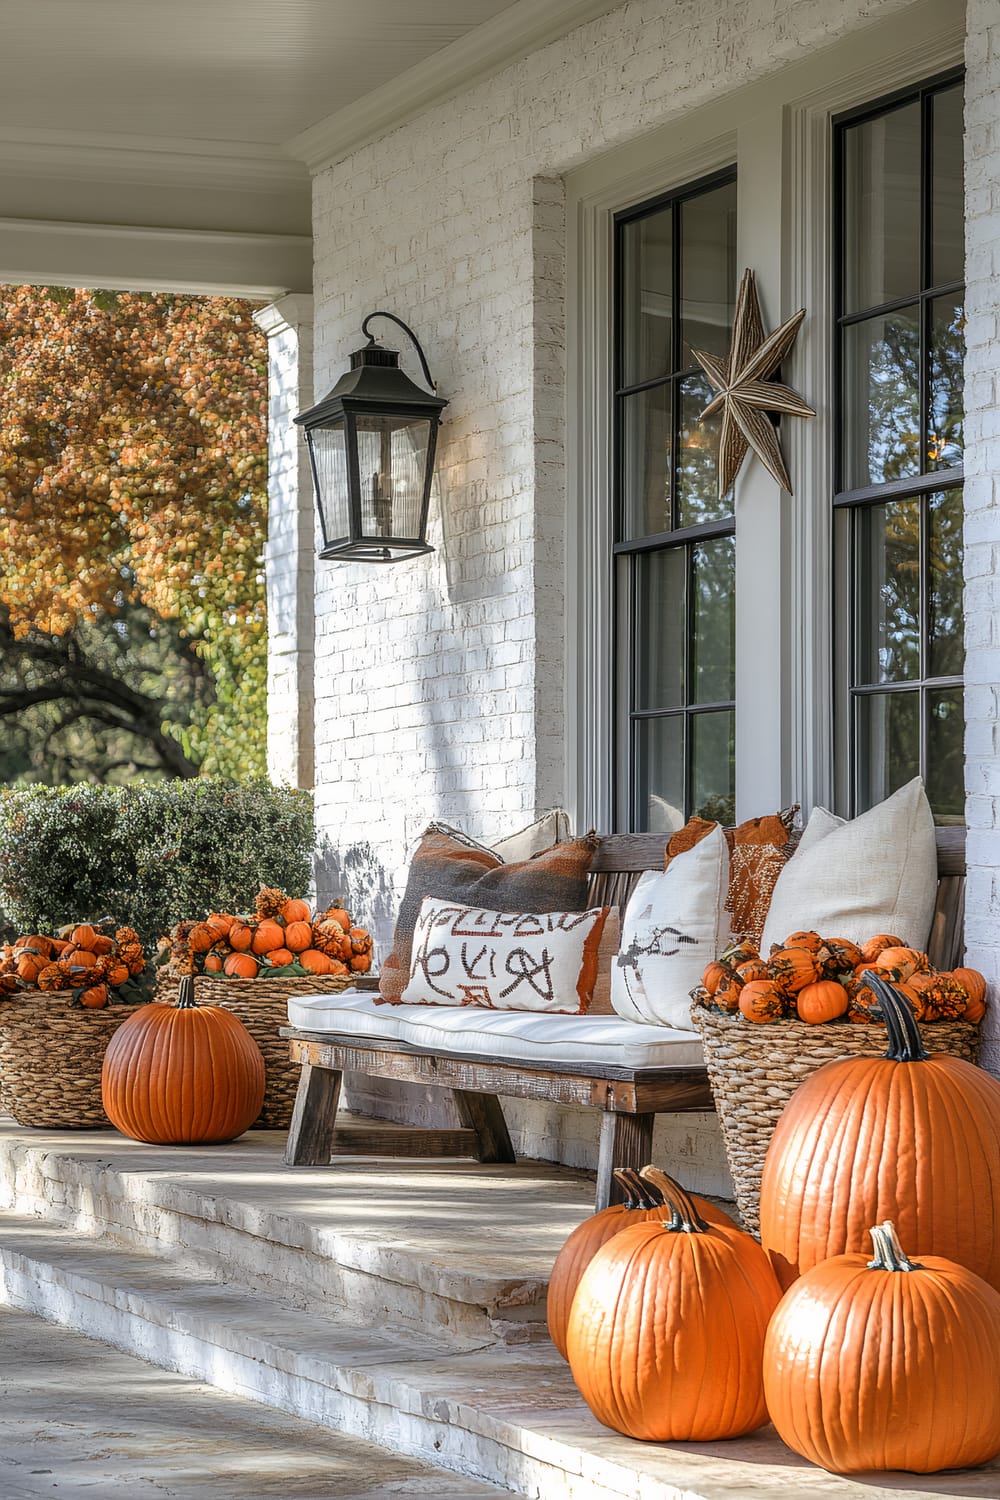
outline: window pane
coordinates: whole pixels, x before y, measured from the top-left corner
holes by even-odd
[[[897,693],[861,695],[856,698],[857,749],[857,812],[862,812],[882,801],[919,773],[919,732],[920,694],[919,690]]]
[[[622,226],[619,240],[622,332],[621,383],[628,386],[669,373],[672,368],[672,210],[667,208]]]
[[[843,410],[844,488],[852,490],[920,473],[919,404],[919,315],[916,306],[853,324],[844,330]]]
[[[715,393],[703,375],[686,377],[679,385],[680,413],[677,460],[677,525],[683,527],[727,518],[733,511],[732,492],[720,498],[718,494],[718,449],[721,430],[721,414],[716,414],[704,424],[698,423],[698,417]]]
[[[694,704],[731,701],[735,697],[734,656],[735,630],[735,536],[724,536],[692,547],[693,631],[692,653],[694,678],[691,700]]]
[[[857,311],[916,293],[920,288],[920,105],[916,101],[844,131],[845,199],[844,204],[845,312]]]
[[[695,365],[694,348],[722,355],[727,351],[734,312],[736,284],[735,265],[736,243],[736,183],[727,184],[681,203],[681,368]]]
[[[692,809],[696,815],[731,826],[735,821],[735,713],[729,710],[724,712],[695,714],[691,717],[692,735]]]
[[[927,793],[936,822],[964,822],[964,694],[961,688],[928,693],[927,764],[925,779]]]
[[[639,831],[670,833],[677,830],[685,824],[684,727],[685,715],[678,714],[634,721],[633,728],[635,752],[634,799],[636,826]]]
[[[639,557],[636,563],[636,599],[634,623],[634,650],[637,666],[635,707],[639,709],[671,708],[683,704],[685,692],[685,649],[687,618],[686,587],[687,549],[678,547]]]
[[[928,470],[960,466],[963,462],[963,410],[964,310],[962,298],[940,298],[933,301],[930,308],[930,349],[928,437]]]
[[[857,584],[860,616],[858,638],[858,680],[862,685],[920,679],[920,565],[919,500],[915,498],[883,505],[866,507],[857,514]]]
[[[932,262],[929,284],[935,287],[964,279],[963,110],[963,88],[958,84],[933,96],[931,105],[933,138],[932,163]]]
[[[624,540],[666,532],[672,525],[670,498],[670,386],[663,386],[622,398],[622,476],[624,511]]]
[[[964,670],[963,561],[963,505],[961,488],[930,496],[928,503],[928,540],[929,562],[928,595],[928,656],[927,673],[928,677],[961,676]]]

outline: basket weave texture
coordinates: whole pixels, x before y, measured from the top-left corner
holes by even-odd
[[[114,1032],[141,1007],[133,1004],[110,1005],[100,1009],[87,1009],[75,1002],[71,991],[42,992],[25,990],[0,998],[0,1112],[9,1114],[21,1125],[53,1129],[96,1129],[111,1125],[102,1107],[101,1074],[105,1051]]]
[[[829,1022],[818,1025],[792,1020],[753,1025],[740,1016],[721,1015],[695,1003],[690,1014],[702,1038],[707,1071],[719,1119],[739,1212],[746,1229],[759,1238],[759,1197],[764,1158],[777,1122],[788,1100],[801,1083],[828,1062],[847,1057],[884,1055],[887,1044],[885,1029],[875,1024]],[[919,1028],[926,1051],[953,1055],[974,1063],[978,1061],[980,1027],[958,1020],[921,1024]]]
[[[290,995],[336,993],[357,983],[358,975],[293,976],[281,979],[240,979],[203,975],[194,978],[195,998],[198,1004],[219,1006],[235,1014],[248,1030],[260,1049],[265,1062],[265,1094],[261,1113],[253,1128],[285,1129],[289,1126],[300,1074],[300,1067],[289,1060],[289,1043],[280,1037],[278,1029],[288,1025],[287,1002]],[[176,977],[163,975],[157,983],[156,1000],[171,1003],[176,999],[178,981]]]

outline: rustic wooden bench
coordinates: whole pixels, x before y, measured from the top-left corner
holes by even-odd
[[[451,1152],[464,1144],[480,1162],[515,1162],[515,1156],[499,1100],[502,1095],[593,1108],[602,1111],[595,1204],[602,1209],[620,1196],[613,1172],[620,1167],[641,1167],[650,1160],[656,1114],[711,1110],[714,1104],[703,1065],[662,1068],[626,1068],[594,1062],[539,1066],[423,1049],[403,1043],[315,1033],[286,1028],[291,1058],[302,1067],[285,1156],[288,1165],[326,1165],[337,1146],[337,1112],[344,1071],[450,1090],[464,1129],[445,1133],[444,1146]],[[936,907],[928,951],[936,967],[949,968],[961,961],[965,874],[964,829],[938,829],[938,886]],[[642,871],[663,868],[663,835],[612,835],[602,838],[591,867],[589,904],[624,907]],[[414,1131],[413,1154],[423,1154],[416,1138],[428,1132]]]

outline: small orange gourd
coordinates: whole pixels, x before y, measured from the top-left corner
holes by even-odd
[[[253,979],[257,977],[259,966],[255,958],[249,954],[240,952],[233,952],[226,959],[222,970],[226,976],[233,978]]]
[[[278,948],[284,947],[284,931],[278,922],[272,919],[264,919],[259,922],[251,944],[251,951],[258,956],[263,956]]]
[[[796,1006],[799,1018],[803,1021],[812,1024],[819,1024],[834,1020],[844,1015],[848,1007],[848,997],[844,986],[833,980],[820,980],[802,988],[796,996]]]
[[[746,1020],[761,1023],[767,1023],[779,1020],[783,1017],[785,1005],[785,997],[782,992],[770,979],[749,982],[743,986],[739,993],[738,1008]]]
[[[284,947],[294,953],[304,952],[312,946],[312,928],[310,922],[303,920],[296,920],[287,923],[284,933]]]
[[[296,898],[289,898],[285,904],[283,914],[286,924],[290,925],[297,922],[309,923],[311,915],[309,906],[306,901]]]
[[[297,956],[300,962],[309,972],[319,975],[328,974],[332,972],[331,960],[327,955],[315,949],[308,949]]]

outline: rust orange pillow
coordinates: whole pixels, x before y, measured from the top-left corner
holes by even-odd
[[[777,813],[748,820],[734,828],[724,830],[730,857],[730,882],[725,908],[731,913],[733,937],[746,938],[759,945],[775,884],[793,850],[792,827],[798,804]],[[673,835],[666,846],[664,868],[668,868],[672,860],[701,841],[717,825],[694,815],[683,828]]]

